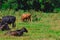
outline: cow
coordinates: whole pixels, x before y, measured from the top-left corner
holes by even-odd
[[[28,30],[24,27],[23,28],[18,30],[12,31],[10,31],[4,34],[7,35],[8,34],[12,36],[22,36],[25,31],[27,34]]]
[[[28,14],[22,14],[21,19],[23,21],[31,21],[31,14],[26,13]]]
[[[0,30],[4,31],[5,30],[10,30],[9,26],[8,25],[8,24],[1,25],[1,22],[0,24]]]
[[[13,27],[17,26],[15,25],[16,17],[14,16],[4,16],[3,18],[2,16],[1,25],[4,25],[5,23],[10,24],[12,24],[12,28]]]

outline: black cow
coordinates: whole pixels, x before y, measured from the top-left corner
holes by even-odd
[[[4,25],[5,23],[10,24],[12,24],[12,28],[13,27],[17,26],[15,25],[16,17],[12,16],[4,16],[3,18],[2,16],[1,25]]]
[[[22,29],[13,31],[8,32],[4,35],[8,34],[14,36],[22,36],[25,31],[27,34],[28,30],[27,29],[23,27]]]

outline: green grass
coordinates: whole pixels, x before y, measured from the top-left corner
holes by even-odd
[[[0,40],[60,40],[60,13],[42,13],[42,12],[33,12],[32,16],[35,13],[36,15],[38,15],[39,18],[41,19],[39,21],[35,21],[35,22],[21,22],[21,19],[20,19],[22,13],[24,13],[24,12],[22,12],[20,13],[20,11],[17,12],[15,12],[15,14],[13,14],[14,16],[16,16],[17,20],[16,20],[16,28],[12,28],[11,30],[21,29],[22,27],[26,27],[28,31],[28,33],[24,33],[24,35],[19,37],[14,37],[14,36],[4,35],[6,33],[6,31],[0,31]],[[7,14],[4,14],[4,12],[1,13],[0,15],[3,15],[4,16],[4,15],[8,15],[8,13]],[[10,15],[12,15],[12,13]],[[32,12],[31,13],[32,13]],[[4,15],[3,15],[4,14]]]

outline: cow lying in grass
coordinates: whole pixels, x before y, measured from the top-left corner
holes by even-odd
[[[10,24],[12,24],[12,27],[16,27],[15,26],[16,17],[14,16],[4,16],[3,18],[2,16],[1,25],[5,25],[5,23]]]
[[[28,30],[27,29],[23,27],[22,29],[13,31],[10,31],[5,34],[6,36],[8,34],[14,36],[22,36],[25,31],[27,34]]]

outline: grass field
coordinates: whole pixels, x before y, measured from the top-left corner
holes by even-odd
[[[8,35],[3,35],[8,31],[0,31],[0,40],[60,40],[60,13],[49,13],[35,12],[30,12],[34,14],[34,13],[39,16],[37,17],[41,20],[38,21],[32,22],[21,22],[21,21],[20,17],[23,12],[19,13],[21,12],[15,12],[15,14],[9,14],[11,13],[7,14],[9,12],[5,11],[6,12],[2,11],[4,12],[0,12],[0,18],[5,15],[12,15],[16,16],[17,20],[16,21],[16,28],[12,28],[11,30],[21,29],[22,27],[26,27],[28,29],[28,33],[24,33],[24,35],[19,37],[10,36]],[[4,15],[4,13],[5,13],[5,14]],[[32,19],[33,19],[33,18],[32,17]]]

